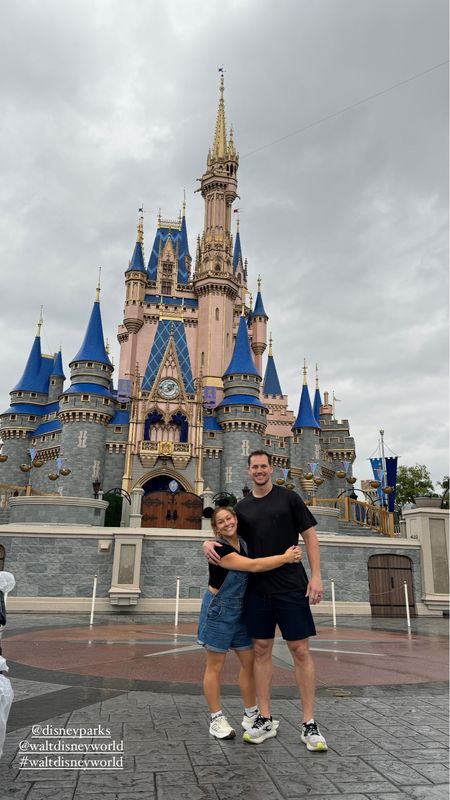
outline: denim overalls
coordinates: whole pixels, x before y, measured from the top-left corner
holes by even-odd
[[[212,593],[208,588],[203,598],[200,614],[198,629],[198,643],[203,645],[206,649],[217,652],[226,652],[230,649],[241,650],[247,650],[253,648],[244,619],[244,597],[247,587],[248,573],[239,571],[227,570],[227,574],[223,583],[217,593]],[[245,542],[239,538],[242,553],[247,556],[247,548]],[[226,539],[218,540],[228,543]]]

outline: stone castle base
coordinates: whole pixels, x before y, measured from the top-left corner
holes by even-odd
[[[13,573],[17,586],[8,598],[8,611],[83,613],[90,612],[94,580],[97,575],[96,612],[110,612],[120,606],[119,612],[149,613],[174,611],[177,579],[180,583],[180,612],[197,613],[207,582],[207,565],[202,553],[201,543],[211,535],[206,531],[140,528],[109,528],[78,525],[46,525],[17,523],[0,526],[0,543],[5,549],[5,569]],[[426,596],[422,582],[422,550],[420,541],[367,535],[361,536],[324,533],[319,532],[323,578],[325,591],[324,602],[315,608],[315,613],[331,615],[331,578],[334,582],[337,614],[371,614],[368,578],[368,560],[370,556],[380,554],[408,556],[411,563],[416,614],[429,614],[431,610],[423,603]],[[307,557],[304,549],[305,565],[308,571]],[[435,608],[434,614],[443,614]]]

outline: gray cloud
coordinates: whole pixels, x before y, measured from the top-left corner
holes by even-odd
[[[402,463],[427,463],[437,480],[447,471],[447,324],[448,184],[447,69],[439,68],[312,127],[307,126],[447,59],[447,4],[442,0],[326,0],[271,3],[265,0],[137,2],[28,0],[2,3],[0,26],[0,171],[1,358],[0,393],[6,408],[9,391],[20,376],[32,341],[41,303],[45,306],[44,349],[56,350],[61,343],[66,364],[78,349],[94,297],[99,264],[102,268],[102,311],[105,329],[118,364],[116,333],[123,306],[123,275],[133,248],[138,207],[144,202],[147,255],[152,241],[158,207],[168,216],[176,216],[186,187],[191,253],[204,219],[201,198],[194,194],[212,137],[217,103],[217,66],[225,64],[227,122],[233,122],[240,156],[241,235],[253,287],[260,272],[280,382],[297,412],[303,359],[319,363],[321,388],[336,392],[338,415],[349,419],[358,444],[357,476],[368,476],[367,458],[376,447],[379,427],[384,427],[388,444],[402,456]]]

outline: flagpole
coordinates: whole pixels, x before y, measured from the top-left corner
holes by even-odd
[[[380,429],[381,445],[381,455],[383,474],[384,483],[384,487],[387,487],[387,480],[386,463],[384,447],[384,430]],[[383,508],[385,505],[386,500],[386,507],[388,504],[388,500],[387,495],[383,495]]]

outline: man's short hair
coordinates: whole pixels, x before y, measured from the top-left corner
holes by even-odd
[[[272,458],[271,454],[264,450],[255,450],[250,453],[248,457],[248,466],[250,466],[252,457],[257,456],[263,456],[267,457],[269,465],[271,466],[272,464]]]

